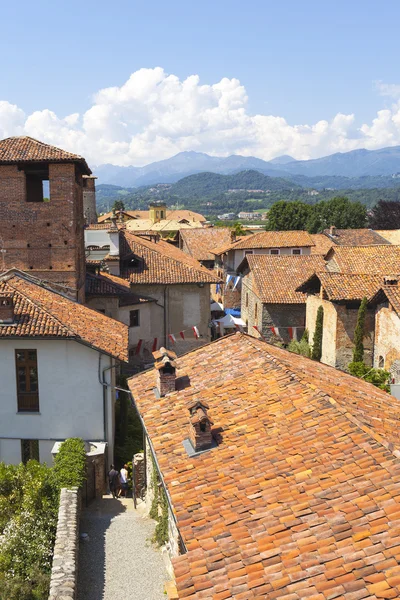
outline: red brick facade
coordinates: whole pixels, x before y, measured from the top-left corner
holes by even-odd
[[[27,201],[27,178],[23,166],[16,164],[0,165],[0,272],[15,267],[44,280],[61,284],[70,288],[69,292],[83,302],[84,298],[85,267],[84,244],[83,185],[80,165],[75,163],[53,163],[45,161],[44,166],[49,169],[50,201]]]

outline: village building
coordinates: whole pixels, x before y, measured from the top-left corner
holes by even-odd
[[[315,245],[311,248],[311,254],[315,254],[325,256],[334,244],[327,236],[322,233],[318,234],[310,234],[311,237]]]
[[[353,273],[358,274],[363,273],[372,275],[376,274],[387,275],[398,273],[400,262],[400,246],[393,245],[360,246],[342,246],[336,245],[331,248],[325,257],[327,262],[327,270],[332,272]]]
[[[0,275],[0,376],[2,384],[0,392],[0,461],[14,464],[33,458],[48,463],[52,463],[52,450],[55,444],[70,437],[79,437],[88,442],[107,444],[107,461],[112,461],[114,440],[115,371],[119,363],[128,361],[128,328],[123,324],[86,307],[51,289],[41,281],[22,271],[11,269]]]
[[[245,321],[248,333],[253,336],[287,343],[292,339],[300,340],[304,332],[306,324],[306,303],[307,297],[305,293],[297,291],[297,287],[303,282],[305,277],[325,268],[325,263],[321,256],[311,255],[289,256],[276,256],[256,254],[248,254],[243,261],[238,270],[243,276],[242,282],[241,307],[241,318]]]
[[[241,308],[241,283],[237,273],[238,267],[247,255],[271,255],[275,256],[284,255],[288,256],[309,255],[314,244],[310,234],[304,231],[264,231],[247,236],[240,237],[221,247],[210,249],[215,256],[215,268],[217,275],[223,279],[224,284],[216,289],[214,296],[214,300],[221,303],[224,308]]]
[[[366,246],[390,244],[390,242],[383,237],[378,232],[371,229],[339,229],[333,226],[328,229],[324,229],[323,233],[333,244],[343,246]]]
[[[113,301],[113,316],[129,325],[130,331],[130,356],[131,362],[140,364],[152,362],[152,351],[160,346],[173,347],[181,354],[210,340],[210,313],[211,285],[218,283],[220,279],[194,259],[173,245],[161,239],[158,234],[136,235],[111,223],[103,229],[86,228],[85,237],[89,263],[98,250],[94,246],[101,249],[104,255],[97,273],[102,278],[117,285],[117,297]],[[104,294],[92,294],[90,296],[90,305],[95,308],[104,309]],[[128,304],[132,298],[140,299],[140,305]],[[121,287],[131,294],[127,296],[123,293],[118,296],[118,291]],[[108,269],[107,274],[99,269]]]
[[[214,342],[176,359],[161,352],[156,360],[168,378],[168,388],[162,391],[158,367],[129,379],[128,385],[145,427],[147,468],[149,475],[155,467],[160,489],[165,489],[169,516],[170,553],[179,597],[187,599],[274,598],[349,598],[398,598],[400,594],[400,519],[399,404],[389,395],[364,381],[241,333]],[[148,496],[152,495],[154,478],[147,476]]]
[[[346,370],[353,357],[354,343],[354,335],[358,317],[358,313],[361,302],[364,297],[368,299],[376,293],[382,284],[384,278],[379,275],[373,275],[349,273],[342,273],[321,271],[311,275],[305,282],[298,287],[298,291],[308,295],[306,302],[306,326],[311,344],[314,337],[318,307],[322,306],[324,311],[323,318],[322,352],[321,361],[324,363],[340,369]],[[374,310],[370,305],[366,312],[363,343],[364,347],[364,361],[366,365],[373,366],[374,358],[374,340],[375,318]]]
[[[392,382],[396,384],[400,384],[400,347],[399,343],[400,337],[400,298],[399,281],[398,276],[390,276],[384,278],[384,283],[377,293],[370,299],[370,306],[375,307],[375,326],[374,349],[374,356],[373,367],[385,369],[391,373]]]
[[[92,185],[91,172],[84,158],[25,136],[0,140],[0,272],[14,267],[28,272],[34,276],[58,285],[72,297],[84,303],[85,281],[85,260],[83,234],[84,220],[83,199],[85,186]],[[86,198],[88,206],[92,200]]]
[[[211,252],[211,248],[220,247],[226,244],[230,244],[235,237],[231,229],[224,227],[210,227],[206,228],[189,230],[181,230],[179,233],[179,248],[188,255],[197,260],[204,266],[213,270],[215,263],[215,255]]]

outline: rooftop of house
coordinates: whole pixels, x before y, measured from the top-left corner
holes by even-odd
[[[215,259],[215,255],[210,252],[210,248],[231,244],[232,231],[228,228],[222,227],[211,227],[192,230],[181,230],[180,235],[184,244],[185,251],[194,258],[200,261],[210,260],[211,261]]]
[[[389,245],[359,246],[333,246],[326,256],[328,270],[346,273],[384,274],[391,274],[400,272],[400,246]]]
[[[0,326],[0,339],[7,338],[55,338],[74,339],[123,361],[128,361],[128,329],[126,325],[74,301],[55,291],[46,286],[39,280],[15,269],[11,269],[0,275],[0,293],[13,294],[14,314],[14,322],[9,325],[4,324]]]
[[[42,142],[27,136],[16,136],[0,140],[0,164],[31,163],[41,163],[45,162],[56,163],[62,163],[71,162],[80,164],[82,170],[86,175],[90,175],[91,171],[83,157]]]
[[[222,254],[230,250],[259,249],[293,247],[313,247],[315,244],[309,233],[305,231],[263,231],[251,235],[242,237],[237,241],[222,247],[210,249],[212,253],[217,255]]]
[[[126,229],[133,232],[138,231],[153,231],[151,232],[175,231],[196,229],[200,229],[204,226],[201,221],[188,221],[185,219],[180,220],[167,218],[158,222],[153,222],[150,218],[138,219],[137,218],[126,221]]]
[[[169,243],[162,240],[154,242],[135,235],[127,231],[120,231],[120,253],[122,260],[121,276],[132,283],[141,284],[181,284],[192,283],[207,284],[220,282],[219,278],[204,267],[196,260]],[[123,266],[125,261],[129,256],[135,261],[132,267]]]
[[[376,231],[369,229],[342,229],[332,228],[332,234],[330,229],[325,229],[322,233],[337,245],[352,246],[364,246],[388,244],[390,243]]]
[[[371,275],[363,274],[330,272],[322,271],[313,274],[298,287],[298,291],[307,292],[319,292],[321,285],[323,289],[323,296],[331,301],[342,301],[361,300],[365,297],[368,299],[376,293],[383,284],[383,277],[380,275]]]
[[[173,220],[180,221],[184,219],[188,221],[205,222],[206,220],[204,216],[198,213],[188,210],[184,209],[180,210],[173,210],[167,209],[166,216],[168,220]],[[149,219],[149,211],[147,210],[145,211],[125,210],[120,212],[122,212],[123,216],[127,217],[131,219]],[[112,220],[113,212],[111,211],[101,216],[98,219],[98,223],[102,223],[108,220]]]
[[[315,254],[325,256],[330,249],[335,243],[330,238],[323,234],[310,234],[313,241],[315,245],[311,249],[311,254]]]
[[[393,285],[382,285],[380,288],[370,300],[370,304],[374,305],[385,302],[387,300],[390,304],[399,317],[400,315],[400,289],[397,281],[397,284]]]
[[[155,301],[153,298],[137,294],[131,291],[130,283],[123,278],[104,272],[98,274],[86,273],[86,297],[99,297],[103,296],[110,297],[117,297],[119,300],[119,306],[127,306],[145,303]]]
[[[399,449],[400,405],[393,397],[363,381],[330,367],[239,333],[221,339],[177,359],[177,377],[188,375],[191,385],[160,398],[154,395],[155,372],[151,370],[133,377],[128,383],[146,426],[171,499],[179,530],[188,551],[173,560],[179,597],[187,599],[280,598],[287,600],[344,598],[349,599],[400,598],[400,474]],[[182,444],[190,423],[188,406],[195,399],[206,403],[218,446],[190,458]]]
[[[244,264],[247,260],[248,267],[253,277],[253,290],[263,303],[294,304],[301,304],[306,302],[307,296],[304,292],[297,291],[298,286],[303,283],[305,278],[309,277],[317,271],[323,270],[326,267],[322,256],[312,255],[281,256],[261,255],[247,255],[238,270],[242,270]]]
[[[376,230],[376,233],[392,244],[396,245],[400,245],[400,229],[395,229],[393,230]]]

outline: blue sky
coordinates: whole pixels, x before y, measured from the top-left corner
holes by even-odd
[[[93,97],[101,89],[124,85],[132,73],[144,68],[162,67],[166,76],[173,73],[182,83],[188,76],[199,75],[199,85],[215,85],[224,78],[239,80],[248,99],[242,103],[248,116],[258,115],[280,117],[290,126],[299,125],[312,126],[322,120],[331,121],[337,114],[354,115],[352,122],[346,124],[346,138],[357,139],[361,135],[358,129],[363,123],[371,127],[378,110],[387,109],[394,115],[393,103],[398,101],[398,87],[392,96],[384,95],[375,82],[400,85],[398,37],[400,3],[394,0],[379,2],[368,0],[337,1],[330,3],[312,0],[272,2],[268,0],[220,0],[196,2],[177,0],[120,1],[115,3],[87,0],[62,3],[22,0],[18,3],[3,3],[0,48],[4,58],[0,83],[0,100],[14,105],[27,116],[36,111],[50,110],[60,119],[75,113],[81,116],[93,106]],[[243,122],[235,144],[223,143],[220,154],[252,151],[264,158],[284,151],[312,156],[342,149],[352,149],[352,145],[329,141],[322,146],[307,139],[302,143],[282,140],[287,134],[275,132],[276,141],[264,155],[255,145],[246,146]],[[163,150],[159,156],[154,150],[154,144],[136,155],[129,147],[130,159],[138,162],[165,157],[165,153],[186,148],[190,138],[185,124],[185,142],[162,143]],[[143,131],[138,123],[143,106],[134,118],[124,122],[125,134],[112,139],[113,143],[132,143],[136,134]],[[81,135],[54,133],[51,140],[70,144],[74,142],[86,149]],[[400,142],[390,131],[385,137],[380,134],[363,145],[370,147]],[[214,139],[199,143],[197,150],[219,153]],[[74,133],[82,132],[82,121],[67,125]],[[96,162],[107,158],[105,154],[92,157]],[[127,114],[118,110],[118,124]],[[21,119],[15,126],[17,134],[21,132]],[[151,116],[147,115],[145,121],[148,126]],[[3,126],[6,135],[10,127]],[[170,129],[166,137],[171,140]]]

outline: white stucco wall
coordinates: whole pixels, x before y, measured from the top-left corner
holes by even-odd
[[[110,236],[107,229],[95,230],[85,229],[84,233],[85,241],[85,247],[92,245],[96,245],[101,247],[106,245],[110,245]]]
[[[228,255],[227,265],[232,268],[233,267],[235,271],[239,266],[244,259],[246,250],[236,250],[233,252],[229,252]],[[295,247],[291,248],[279,248],[279,255],[289,256],[292,255],[293,248],[300,249],[302,255],[310,255],[311,251],[310,247]],[[266,255],[271,254],[271,249],[252,249],[252,253],[258,255]]]
[[[103,387],[98,380],[99,352],[74,341],[58,340],[37,340],[31,339],[11,340],[0,340],[0,460],[18,464],[21,459],[20,439],[39,439],[40,460],[51,463],[51,449],[55,441],[63,440],[69,437],[80,437],[86,440],[104,440],[103,397]],[[38,365],[39,399],[39,413],[18,413],[15,358],[15,349],[36,349]],[[109,424],[107,436],[109,443],[113,444],[113,394],[111,386],[107,392],[107,409]],[[102,355],[101,369],[112,364],[112,358]],[[113,370],[105,372],[109,382],[113,376]]]

